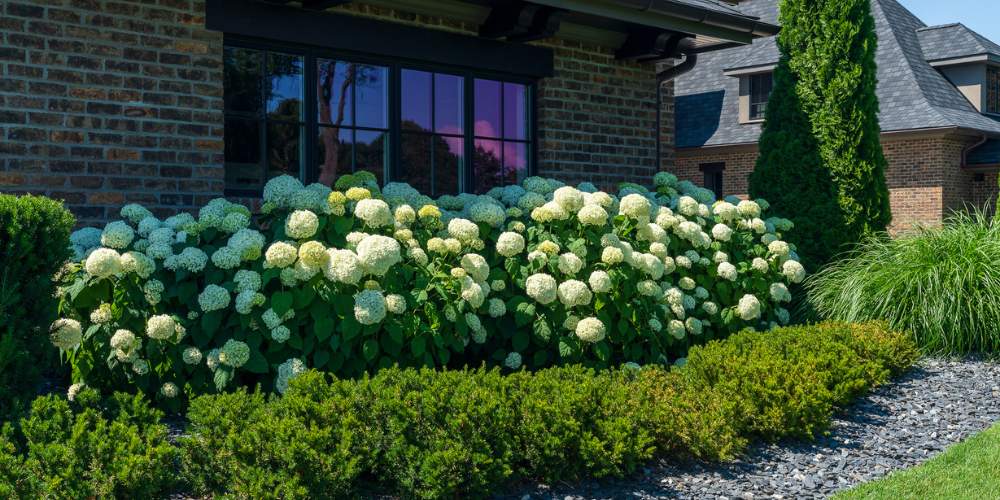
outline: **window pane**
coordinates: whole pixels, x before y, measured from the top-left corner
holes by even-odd
[[[302,126],[296,124],[292,124],[269,122],[267,126],[267,144],[268,178],[284,174],[300,177],[301,139]]]
[[[518,184],[527,177],[527,163],[528,149],[526,143],[505,142],[503,158],[504,162],[503,181],[504,185]]]
[[[399,169],[398,181],[408,183],[423,194],[433,195],[431,188],[431,151],[430,147],[433,137],[421,134],[410,134],[404,133],[401,138],[401,155]]]
[[[527,97],[526,86],[518,84],[506,83],[503,85],[504,97],[503,101],[504,105],[503,115],[504,127],[504,137],[508,139],[514,139],[523,140],[527,139]]]
[[[368,131],[358,130],[355,134],[355,154],[356,158],[355,171],[360,170],[365,170],[374,174],[378,180],[380,186],[385,185],[385,167],[388,162],[386,156],[388,149],[386,145],[388,133],[379,131]]]
[[[260,111],[262,99],[260,92],[262,52],[247,49],[228,47],[225,49],[224,66],[224,103],[226,111],[256,113]]]
[[[431,95],[431,82],[432,74],[427,72],[412,70],[402,70],[401,78],[402,94],[401,99],[402,107],[401,114],[405,129],[413,127],[406,127],[406,122],[410,122],[421,130],[428,131],[432,130],[431,121],[431,106],[432,102]]]
[[[475,135],[481,137],[500,137],[501,129],[501,85],[498,81],[475,79],[474,113],[475,119]]]
[[[341,125],[353,125],[351,102],[353,94],[353,75],[356,71],[355,64],[318,58],[316,75],[318,120],[320,124]]]
[[[379,66],[363,65],[357,65],[355,80],[357,89],[355,106],[356,120],[356,126],[376,128],[388,128],[388,68]]]
[[[225,121],[224,141],[225,145],[225,162],[230,163],[260,163],[260,135],[259,122],[255,120],[236,119],[227,117]]]
[[[461,189],[461,173],[464,168],[464,139],[456,137],[446,137],[436,136],[434,140],[434,165],[433,176],[434,196],[440,196],[446,194],[458,194]]]
[[[302,103],[304,98],[303,77],[303,57],[270,52],[267,59],[266,106],[269,118],[298,122],[303,120],[302,110]]]
[[[442,74],[435,74],[434,104],[435,108],[435,131],[439,133],[459,135],[463,135],[463,117],[464,109],[463,94],[464,78],[458,76]]]
[[[319,182],[326,184],[332,183],[337,177],[352,171],[352,129],[339,129],[335,127],[320,127],[317,141]]]
[[[473,159],[473,164],[475,184],[472,190],[476,193],[485,193],[490,189],[502,184],[503,171],[501,157],[502,151],[502,145],[501,141],[478,139],[475,142],[475,149]]]

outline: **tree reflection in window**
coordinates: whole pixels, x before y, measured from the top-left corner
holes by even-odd
[[[381,184],[385,182],[388,149],[388,68],[351,62],[325,59],[318,59],[316,65],[318,140],[319,183],[331,185],[339,175],[365,169],[375,174]]]
[[[464,143],[465,139],[464,120],[464,77],[449,74],[403,69],[401,73],[401,157],[398,180],[412,185],[422,192],[436,196],[458,193],[461,189],[464,175]]]
[[[475,121],[474,125],[475,149],[473,153],[473,168],[476,192],[483,193],[494,187],[520,183],[526,176],[529,152],[528,143],[529,137],[527,107],[527,89],[525,85],[492,80],[476,79],[474,83],[475,90],[474,111]]]

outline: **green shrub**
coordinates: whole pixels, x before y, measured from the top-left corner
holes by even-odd
[[[61,396],[49,395],[35,400],[27,417],[21,420],[17,431],[7,424],[0,440],[0,496],[7,498],[147,498],[167,494],[175,484],[178,450],[168,444],[166,427],[160,424],[161,413],[149,407],[142,397],[118,393],[106,400],[101,400],[95,391],[87,389],[77,395],[73,404]]]
[[[939,228],[922,228],[894,239],[883,236],[869,238],[854,251],[819,272],[807,284],[810,303],[821,317],[845,321],[885,320],[892,328],[912,332],[918,344],[927,352],[953,354],[975,352],[1000,353],[1000,247],[1000,225],[980,214],[959,214],[948,220]]]
[[[435,202],[404,184],[391,184],[379,191],[372,178],[358,174],[338,179],[336,192],[318,184],[305,187],[289,176],[274,178],[265,186],[263,216],[251,221],[249,208],[219,199],[202,208],[197,219],[186,213],[161,221],[137,204],[122,208],[123,221],[111,222],[102,233],[103,248],[76,248],[88,258],[72,265],[63,289],[61,311],[68,320],[58,343],[72,362],[74,379],[102,389],[137,388],[175,408],[183,403],[176,395],[195,395],[241,385],[280,389],[281,371],[300,364],[350,378],[397,364],[405,367],[526,366],[533,369],[565,363],[607,368],[624,362],[664,363],[684,355],[688,347],[746,328],[766,329],[788,322],[789,284],[805,277],[792,245],[778,239],[791,225],[786,219],[765,218],[766,201],[713,202],[711,193],[664,172],[655,176],[656,191],[629,184],[615,197],[581,184],[583,191],[538,177],[482,195],[443,196]]]
[[[200,495],[274,498],[340,497],[358,494],[362,486],[407,497],[433,498],[488,495],[515,481],[538,479],[549,482],[630,474],[655,455],[715,460],[732,458],[741,452],[750,438],[810,437],[827,426],[833,409],[913,363],[917,352],[908,336],[877,325],[825,324],[777,329],[769,333],[744,332],[694,349],[681,368],[623,366],[620,370],[598,370],[573,365],[505,375],[498,369],[438,371],[390,368],[359,380],[337,380],[312,370],[296,377],[283,397],[246,392],[198,397],[191,402],[189,436],[181,439],[184,455],[184,476]]]
[[[877,38],[869,0],[782,0],[780,8],[781,32],[777,39],[782,56],[774,75],[774,90],[769,101],[756,170],[750,178],[750,193],[754,196],[763,196],[773,203],[775,212],[792,219],[797,226],[789,237],[800,243],[803,262],[811,271],[830,261],[836,254],[851,247],[867,234],[884,230],[891,219],[888,190],[884,174],[886,163],[880,143],[879,106],[876,94],[877,72],[875,61]]]
[[[900,341],[901,334],[893,334],[882,337],[877,334],[886,331],[883,326],[826,323],[812,326],[787,327],[764,333],[746,331],[731,337],[724,342],[715,342],[691,350],[685,372],[689,382],[697,388],[709,389],[724,394],[725,399],[739,402],[739,425],[752,433],[772,440],[787,437],[810,437],[827,426],[834,407],[844,405],[868,388],[885,382],[890,374],[904,366],[909,366],[916,360],[916,352],[911,343]]]
[[[55,357],[47,342],[46,329],[55,316],[57,301],[53,299],[55,287],[51,279],[70,256],[69,234],[75,222],[73,217],[60,203],[43,197],[0,194],[0,418],[14,413],[15,398],[34,392],[40,370],[46,368]]]

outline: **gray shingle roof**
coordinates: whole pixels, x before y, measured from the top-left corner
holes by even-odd
[[[960,23],[920,28],[917,32],[919,41],[925,57],[929,61],[933,61],[979,55],[990,54],[1000,56],[1000,46]]]
[[[895,131],[932,128],[958,127],[1000,134],[1000,122],[979,113],[945,77],[928,63],[917,32],[927,26],[895,0],[872,0],[872,13],[875,19],[879,43],[877,52],[878,80],[877,94],[880,102],[880,124],[883,131]],[[675,86],[676,136],[677,147],[693,147],[757,142],[761,128],[759,124],[738,124],[739,78],[724,76],[724,70],[755,65],[761,61],[777,62],[776,44],[773,39],[757,39],[751,45],[702,54],[693,70],[677,79]],[[777,9],[777,0],[752,0],[740,6],[747,15],[775,16]]]
[[[685,4],[710,10],[737,15],[748,15],[732,5],[724,3],[718,0],[671,0],[677,3]]]

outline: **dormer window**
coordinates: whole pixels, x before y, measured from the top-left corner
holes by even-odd
[[[748,117],[750,121],[763,120],[765,117],[766,107],[772,90],[773,82],[772,73],[765,73],[747,76],[749,91],[749,102]]]
[[[989,66],[987,70],[986,104],[985,108],[988,113],[1000,114],[1000,67]]]

